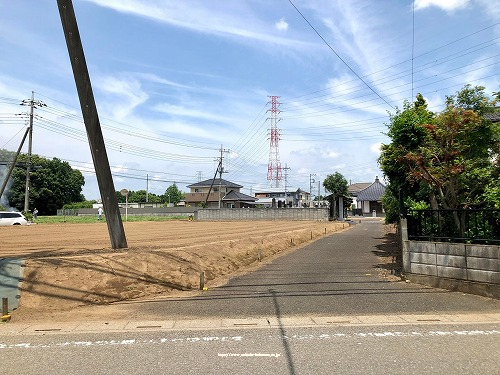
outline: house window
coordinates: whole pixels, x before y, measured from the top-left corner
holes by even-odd
[[[200,189],[196,188],[194,190],[195,194],[196,193],[200,192]]]

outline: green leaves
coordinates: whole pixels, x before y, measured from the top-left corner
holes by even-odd
[[[38,208],[40,215],[52,215],[56,213],[57,209],[61,208],[68,203],[83,201],[82,188],[84,184],[84,178],[80,171],[72,169],[68,163],[56,158],[48,159],[33,154],[31,160],[30,186],[29,203],[29,209]],[[19,210],[24,209],[26,175],[27,155],[21,154],[12,175],[13,183],[7,194],[9,205]]]
[[[348,185],[347,181],[341,173],[336,172],[333,174],[327,176],[323,182],[323,185],[327,191],[329,191],[335,198],[341,196],[348,196]]]
[[[497,185],[491,183],[500,173],[498,165],[499,155],[499,126],[485,119],[483,115],[492,111],[495,103],[484,94],[484,86],[472,87],[468,85],[454,95],[446,97],[446,109],[437,115],[427,110],[424,98],[419,94],[413,106],[405,102],[402,111],[398,110],[391,118],[388,135],[391,139],[390,145],[383,145],[379,163],[390,183],[390,188],[387,194],[393,194],[400,189],[414,202],[421,202],[422,193],[427,192],[427,201],[434,208],[442,207],[451,209],[486,203],[497,206],[498,192]],[[394,202],[394,197],[386,196],[386,202]]]

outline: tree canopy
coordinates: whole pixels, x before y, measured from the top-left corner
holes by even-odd
[[[185,198],[185,194],[181,191],[180,191],[175,183],[174,183],[167,188],[164,195],[164,202],[167,203],[169,202],[174,204],[175,205]]]
[[[454,209],[475,206],[498,206],[500,193],[499,188],[499,127],[483,116],[494,109],[494,101],[489,99],[481,86],[473,87],[467,85],[459,92],[446,98],[446,108],[440,113],[436,114],[428,110],[424,99],[419,93],[413,105],[405,101],[402,111],[397,110],[395,115],[391,115],[388,134],[391,139],[391,144],[383,145],[379,163],[389,183],[384,200],[388,221],[394,221],[398,215],[393,211],[398,209],[397,197],[400,191],[413,202],[426,202],[433,208]]]
[[[331,193],[330,198],[330,202],[334,217],[337,215],[337,199],[341,196],[348,196],[348,183],[344,176],[340,172],[336,172],[327,176],[323,182],[323,185],[326,190]],[[347,200],[349,201],[344,202],[344,206],[350,204],[351,200]],[[339,209],[343,209],[343,207],[339,207]]]
[[[128,202],[133,203],[146,202],[146,194],[147,194],[148,199],[147,201],[153,203],[161,203],[168,204],[169,202],[175,205],[185,198],[185,194],[177,188],[176,184],[174,183],[167,188],[164,194],[161,195],[157,195],[153,193],[147,193],[146,190],[129,191],[128,196]],[[126,203],[126,197],[120,194],[122,193],[118,191],[116,192],[117,198],[119,203]]]
[[[336,172],[327,176],[323,182],[323,185],[326,190],[332,194],[334,198],[345,195],[348,195],[348,183],[344,176],[338,172]]]
[[[56,213],[58,209],[62,208],[65,204],[84,201],[85,199],[82,193],[82,188],[85,182],[82,173],[78,170],[72,169],[69,163],[56,158],[49,159],[33,154],[31,158],[31,164],[29,202],[29,209],[32,210],[36,207],[41,215],[52,215]],[[24,209],[26,176],[27,154],[20,154],[17,164],[12,173],[12,184],[4,194],[9,206],[13,207],[20,211]],[[2,160],[10,162],[14,156],[12,153],[2,149]]]

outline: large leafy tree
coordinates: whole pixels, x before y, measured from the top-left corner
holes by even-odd
[[[421,144],[423,144],[427,135],[425,129],[420,126],[421,124],[432,123],[434,120],[435,114],[427,109],[427,105],[422,95],[418,94],[414,103],[404,102],[402,110],[397,109],[395,114],[390,116],[390,121],[387,135],[391,138],[392,142],[386,145],[382,145],[382,151],[379,161],[381,168],[389,182],[386,188],[385,194],[382,200],[386,214],[386,220],[393,223],[399,219],[399,205],[400,193],[417,201],[428,198],[429,194],[428,190],[425,185],[418,181],[408,179],[408,164],[404,162],[404,158],[407,153],[418,149]]]
[[[495,178],[495,165],[494,160],[498,160],[498,127],[483,116],[494,107],[493,102],[485,95],[483,87],[466,86],[455,95],[447,97],[445,110],[437,115],[427,110],[425,102],[420,94],[414,104],[405,103],[403,111],[398,111],[391,118],[388,134],[392,141],[389,145],[384,145],[379,161],[382,169],[390,182],[384,200],[393,204],[389,211],[394,210],[395,196],[402,191],[404,195],[418,201],[425,200],[434,208],[452,209],[484,204],[487,196],[495,198],[494,188],[487,190]],[[394,219],[394,215],[389,212],[390,218]]]
[[[175,183],[174,183],[167,188],[164,195],[163,195],[165,204],[166,203],[173,203],[174,205],[179,203],[179,202],[185,198],[185,194],[181,191],[180,191]]]
[[[30,176],[29,209],[32,210],[36,207],[41,215],[52,215],[56,213],[58,209],[62,208],[65,204],[84,201],[85,197],[82,194],[82,188],[85,182],[82,173],[78,170],[74,170],[68,163],[56,158],[50,159],[44,158],[34,154],[31,159],[32,169]],[[9,205],[19,210],[24,209],[25,194],[26,172],[27,154],[20,154],[17,165],[14,169],[11,177],[13,181],[11,187],[6,193],[7,200]]]
[[[333,211],[336,215],[337,209],[337,199],[341,196],[348,196],[348,183],[344,176],[340,172],[336,172],[327,176],[323,182],[323,185],[326,190],[331,193],[330,198],[331,198],[330,203],[333,207]]]

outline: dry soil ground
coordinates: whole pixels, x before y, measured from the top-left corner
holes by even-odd
[[[108,305],[113,302],[131,299],[187,295],[199,292],[200,273],[205,272],[205,286],[211,287],[223,284],[231,277],[239,274],[249,272],[279,256],[294,250],[325,235],[347,228],[349,224],[336,222],[205,222],[169,221],[165,222],[132,222],[124,223],[129,249],[111,250],[106,223],[85,224],[41,225],[0,227],[0,257],[21,257],[27,260],[21,290],[20,308],[13,312],[12,321],[31,321],[52,319],[65,320],[78,320],[87,316],[89,305]],[[107,309],[108,315],[113,310]]]

